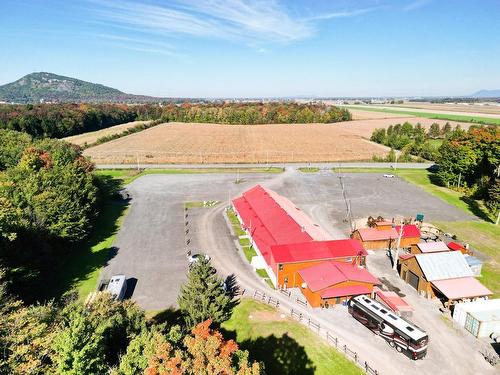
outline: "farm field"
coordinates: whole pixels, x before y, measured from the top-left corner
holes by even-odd
[[[170,123],[164,126],[158,126],[87,149],[84,154],[98,164],[163,163],[261,163],[354,161],[372,160],[372,155],[383,156],[389,151],[387,147],[368,141],[374,129],[406,121],[419,122],[426,128],[435,121],[443,125],[446,121],[417,118],[385,118],[383,119],[361,120],[332,124],[306,124],[240,125],[228,125],[185,123]],[[461,124],[464,129],[471,124]]]
[[[149,123],[151,121],[134,121],[132,122],[126,123],[114,126],[96,131],[92,132],[89,132],[72,136],[63,138],[66,141],[77,145],[82,146],[86,144],[91,144],[95,142],[100,138],[113,135],[118,134],[126,130],[141,124]]]
[[[485,105],[473,104],[463,104],[465,103],[455,104],[431,103],[425,102],[421,103],[413,102],[407,102],[402,104],[395,104],[385,105],[388,107],[396,107],[416,109],[421,109],[441,111],[452,112],[464,112],[469,114],[473,113],[483,115],[487,114],[496,115],[500,115],[500,104],[497,103]]]
[[[418,109],[403,107],[378,106],[374,105],[366,106],[348,105],[346,108],[350,110],[355,109],[382,113],[407,115],[432,119],[438,119],[451,121],[455,121],[490,124],[500,124],[500,115],[494,114],[469,113],[465,112],[443,111],[434,110]]]

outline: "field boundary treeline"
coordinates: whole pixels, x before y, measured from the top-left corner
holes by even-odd
[[[332,123],[351,120],[351,114],[347,109],[323,104],[300,104],[292,102],[278,102],[260,103],[215,103],[195,104],[185,103],[181,104],[155,105],[146,104],[142,105],[92,104],[40,104],[36,105],[4,104],[0,105],[0,128],[25,132],[36,138],[62,138],[107,128],[116,125],[139,120],[159,120],[163,122],[186,122],[251,125],[260,124],[309,123]]]
[[[118,133],[108,135],[100,137],[95,141],[89,143],[85,142],[81,147],[84,149],[99,145],[116,139],[148,129],[164,123],[160,120],[155,120],[148,123],[139,124]]]
[[[389,113],[398,114],[404,114],[412,116],[432,119],[443,120],[472,123],[488,125],[500,125],[500,119],[480,116],[474,116],[458,114],[444,114],[425,112],[425,109],[423,112],[419,111],[410,111],[394,109],[378,108],[369,107],[363,106],[342,106],[349,109],[367,110],[366,111]]]

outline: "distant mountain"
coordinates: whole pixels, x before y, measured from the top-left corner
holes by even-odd
[[[500,98],[500,89],[496,89],[498,90],[482,90],[475,92],[477,93],[472,94],[472,97],[485,98]]]
[[[127,94],[115,89],[99,84],[92,83],[73,78],[67,77],[45,72],[35,72],[27,75],[14,82],[0,86],[0,101],[20,103],[37,103],[41,101],[48,102],[74,102],[78,103],[82,102],[95,103],[143,103],[164,101],[165,99],[147,96]]]

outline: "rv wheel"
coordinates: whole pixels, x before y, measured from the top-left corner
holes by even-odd
[[[399,352],[402,352],[402,348],[400,346],[396,346],[396,350]]]
[[[389,345],[392,347],[396,346],[395,345],[394,341],[389,341]]]

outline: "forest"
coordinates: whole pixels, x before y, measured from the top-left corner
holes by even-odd
[[[173,103],[166,105],[153,105],[77,104],[0,105],[0,128],[25,132],[35,138],[59,138],[102,129],[119,124],[137,120],[160,120],[164,122],[198,122],[228,124],[249,124],[298,123],[331,123],[351,120],[351,115],[348,110],[332,106],[289,103],[253,103],[195,104],[185,103],[178,105]]]
[[[261,373],[261,364],[249,361],[249,352],[240,350],[236,341],[225,339],[219,330],[220,324],[228,319],[236,303],[234,282],[225,289],[221,287],[222,281],[208,260],[204,259],[192,266],[178,299],[179,310],[168,310],[155,319],[147,318],[144,311],[131,301],[114,301],[108,293],[99,294],[91,301],[83,303],[84,297],[70,290],[58,295],[51,290],[57,283],[58,274],[81,249],[78,245],[88,237],[105,200],[116,199],[116,186],[93,173],[94,165],[83,157],[79,147],[54,139],[34,139],[29,134],[8,130],[0,130],[0,344],[0,374],[114,374],[118,375],[151,374],[229,374],[252,375]]]

